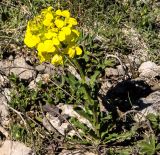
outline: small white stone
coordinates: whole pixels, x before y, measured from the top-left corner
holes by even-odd
[[[4,88],[4,94],[8,101],[12,100],[11,99],[11,93],[9,89],[8,88]]]
[[[151,79],[159,75],[158,74],[158,73],[152,70],[148,69],[146,69],[146,70],[142,72],[139,76],[140,77],[144,78],[142,77],[146,78],[150,78]]]
[[[31,89],[36,89],[36,85],[37,87],[35,80],[33,80],[29,83],[28,88]]]
[[[42,64],[41,64],[37,66],[36,65],[35,69],[40,72],[44,72],[45,68],[46,67]]]
[[[72,105],[64,105],[66,104],[62,105],[59,107],[62,111],[62,113],[60,114],[65,114],[71,116],[69,117],[73,117],[77,118],[80,122],[85,124],[90,128],[94,130],[92,124],[89,122],[90,121],[80,115],[74,110]]]
[[[10,72],[15,74],[16,75],[21,79],[24,80],[28,80],[33,78],[34,76],[35,78],[36,73],[33,67],[27,64],[24,58],[23,57],[19,57],[15,59],[13,63],[13,67],[10,71]]]
[[[158,66],[153,62],[149,61],[146,62],[142,63],[138,70],[140,73],[145,72],[147,70],[152,70]]]
[[[137,122],[141,122],[146,120],[146,116],[151,113],[157,115],[157,111],[152,107],[150,106],[146,108],[141,111],[141,113],[137,113],[134,117],[134,120]]]
[[[138,113],[134,116],[134,120],[137,122],[145,121],[146,120],[146,116],[150,113],[157,115],[159,114],[160,108],[160,91],[155,91],[157,92],[154,92],[149,95],[145,98],[141,98],[140,103],[142,102],[143,104],[140,106],[144,106],[144,109],[140,110],[139,113]]]
[[[8,119],[9,114],[8,107],[5,105],[7,105],[7,101],[5,97],[6,96],[0,95],[0,121],[1,119],[0,124],[3,126],[8,126],[9,122],[9,117]]]
[[[7,76],[10,72],[10,70],[12,66],[12,62],[7,60],[3,60],[1,61],[0,62],[0,68]]]
[[[8,140],[6,140],[0,148],[0,155],[34,155],[32,152],[31,148],[27,147],[22,143],[14,141]]]
[[[142,63],[138,70],[140,74],[139,73],[139,77],[144,78],[152,79],[153,78],[160,75],[160,66],[157,66],[154,62],[148,61],[143,63]]]
[[[54,130],[53,129],[53,127],[60,133],[63,135],[65,135],[65,131],[67,128],[69,124],[70,123],[62,123],[60,126],[60,121],[58,117],[55,117],[51,115],[50,115],[48,112],[46,116],[47,118],[48,119],[44,118],[43,121],[43,125],[50,131]]]

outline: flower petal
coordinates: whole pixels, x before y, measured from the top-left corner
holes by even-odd
[[[77,25],[77,20],[74,18],[69,18],[68,21],[69,24],[73,25]]]
[[[55,52],[55,48],[53,44],[52,40],[48,40],[44,41],[44,47],[46,52]]]
[[[47,20],[52,20],[53,18],[53,17],[52,13],[47,13],[45,17]]]
[[[56,12],[56,16],[57,15],[61,16],[62,15],[62,11],[61,10],[57,10]]]
[[[81,48],[77,46],[76,49],[75,47],[76,53],[77,55],[81,55],[82,53],[82,49]]]
[[[71,29],[68,27],[63,27],[62,30],[65,34],[66,35],[70,35],[71,33]]]
[[[37,45],[40,41],[40,40],[39,36],[33,35],[30,33],[29,33],[25,35],[24,43],[29,47],[31,48]]]
[[[60,42],[57,38],[53,38],[52,41],[53,41],[53,45],[59,45],[60,43]]]
[[[45,48],[44,43],[39,43],[37,47],[38,52],[44,52],[45,50]]]
[[[65,39],[65,33],[62,31],[60,31],[58,37],[58,38],[60,41],[64,41]]]
[[[68,54],[70,58],[73,58],[75,55],[75,49],[73,49],[72,47],[68,49]]]
[[[59,19],[57,19],[55,20],[55,24],[58,28],[62,28],[64,25],[64,21]]]
[[[47,39],[51,39],[53,36],[53,32],[48,32],[44,34]]]
[[[46,19],[43,21],[43,25],[48,26],[50,26],[52,24],[51,21],[52,20]]]
[[[63,59],[61,55],[55,54],[52,59],[51,62],[53,64],[63,64]]]
[[[62,10],[62,16],[68,18],[70,17],[70,12],[68,10],[64,10],[63,12]]]
[[[50,11],[54,8],[50,6],[46,9],[49,11]]]

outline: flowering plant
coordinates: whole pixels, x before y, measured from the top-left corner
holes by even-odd
[[[64,61],[67,55],[71,60],[71,66],[77,71],[75,75],[71,70],[67,69],[65,73],[66,76],[62,76],[62,82],[61,86],[60,86],[51,80],[58,88],[55,93],[59,103],[60,100],[65,101],[65,103],[74,103],[74,109],[79,115],[88,120],[86,124],[82,122],[78,119],[72,116],[69,121],[75,127],[73,128],[78,134],[74,137],[68,135],[67,138],[71,140],[88,144],[94,142],[95,145],[104,144],[115,140],[116,138],[119,139],[124,135],[119,135],[114,133],[110,136],[109,134],[112,129],[114,132],[114,123],[112,120],[112,116],[105,113],[100,109],[100,105],[98,93],[99,93],[100,87],[98,80],[97,80],[101,72],[109,64],[107,61],[103,61],[99,65],[100,61],[95,61],[97,66],[96,70],[92,70],[92,74],[87,74],[87,69],[75,59],[72,59],[77,55],[81,55],[82,51],[77,43],[79,36],[79,31],[74,28],[77,24],[77,20],[71,17],[69,10],[60,10],[54,11],[52,7],[48,7],[47,9],[43,9],[41,13],[28,22],[27,29],[25,35],[24,42],[27,46],[31,48],[35,47],[37,49],[40,62],[50,62],[55,65],[60,65],[64,64]],[[87,63],[91,63],[89,61],[90,52],[89,54],[86,50],[84,53],[84,57],[81,57],[81,60]],[[57,75],[58,80],[60,75]],[[54,103],[58,102],[54,100]],[[111,125],[108,125],[111,121]],[[107,126],[109,127],[106,129]]]
[[[56,65],[65,63],[64,62],[64,56],[68,54],[69,58],[74,58],[76,54],[77,55],[81,55],[83,53],[82,52],[81,48],[77,45],[77,41],[79,36],[79,31],[75,29],[76,24],[77,26],[77,21],[76,19],[71,17],[70,12],[67,10],[62,11],[60,10],[54,11],[52,7],[48,7],[47,9],[43,9],[41,13],[28,22],[27,29],[25,35],[24,42],[27,46],[31,48],[34,47],[36,48],[38,52],[38,56],[40,60],[40,62],[44,62],[46,61],[50,62]]]

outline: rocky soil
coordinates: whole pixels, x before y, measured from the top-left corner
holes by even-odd
[[[134,110],[138,111],[134,119],[138,122],[144,121],[147,114],[150,113],[158,114],[160,111],[160,66],[158,66],[153,62],[145,60],[141,60],[136,57],[136,62],[134,55],[130,55],[128,60],[124,64],[120,64],[113,68],[106,68],[105,72],[105,76],[100,79],[102,82],[100,93],[102,96],[107,95],[101,99],[101,103],[103,100],[111,99],[116,100],[118,97],[120,102],[125,102],[126,92],[130,92],[130,96],[134,98]],[[19,56],[12,60],[6,59],[0,60],[0,120],[0,154],[3,155],[29,155],[34,154],[34,150],[26,146],[22,143],[17,141],[12,141],[11,137],[8,131],[9,124],[10,120],[10,114],[9,110],[13,110],[8,103],[10,102],[10,94],[12,90],[12,87],[10,87],[10,82],[8,78],[9,75],[14,74],[18,76],[21,81],[27,81],[29,89],[37,89],[37,82],[39,81],[46,82],[55,71],[55,67],[49,64],[43,64],[35,66],[29,63],[26,57]],[[49,131],[53,131],[53,127],[57,130],[63,135],[65,135],[65,130],[71,125],[66,121],[62,119],[73,116],[77,118],[82,122],[91,128],[92,128],[91,124],[74,111],[72,106],[61,103],[60,105],[54,106],[47,105],[42,108],[46,112],[46,116],[43,119],[43,124]],[[70,152],[64,149],[59,155],[75,154],[77,155],[82,153],[76,152]],[[123,107],[119,107],[120,111],[124,113],[128,110]],[[71,129],[68,133],[72,135],[75,134],[74,130]],[[84,154],[89,155],[94,155],[90,152],[84,152]],[[77,77],[80,76],[75,72],[71,72]],[[102,110],[106,111],[105,110],[105,105],[102,104]],[[124,73],[126,73],[127,69],[127,74],[123,77]],[[60,115],[66,116],[61,118]],[[142,59],[146,59],[146,55],[145,58],[143,57]],[[61,111],[61,114],[58,112]]]

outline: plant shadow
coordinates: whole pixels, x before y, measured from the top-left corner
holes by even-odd
[[[118,110],[119,111],[123,113],[134,109],[138,110],[141,110],[151,105],[152,104],[148,104],[141,102],[143,101],[139,102],[140,98],[148,96],[152,91],[150,87],[145,81],[141,80],[134,80],[128,79],[130,80],[125,80],[121,82],[120,82],[114,87],[110,88],[106,95],[103,98],[103,105],[107,111],[112,113],[115,119],[117,119],[119,116]]]

